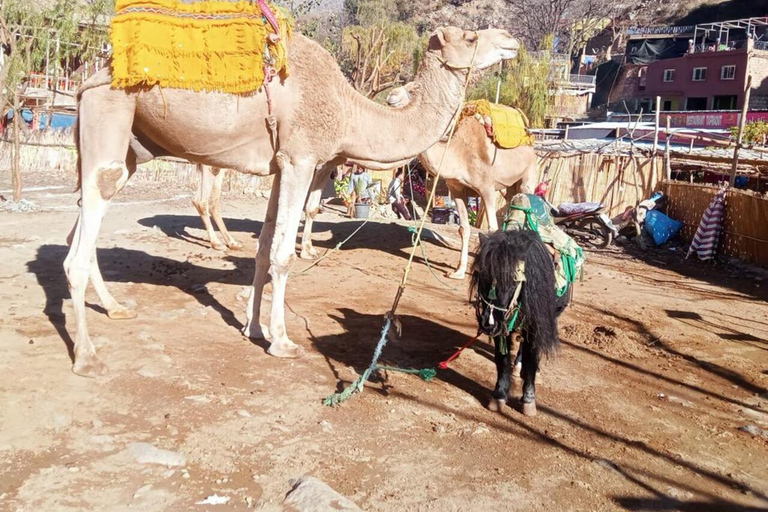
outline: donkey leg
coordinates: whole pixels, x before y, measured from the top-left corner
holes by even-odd
[[[522,344],[522,369],[523,385],[522,406],[524,415],[529,416],[536,416],[535,389],[535,380],[538,369],[539,361],[539,355],[534,343],[528,338],[529,333],[524,333],[525,340]]]
[[[510,373],[511,349],[511,340],[509,336],[494,337],[495,350],[494,355],[497,372],[497,382],[488,407],[491,411],[498,412],[502,411],[507,402],[510,389],[511,377]]]
[[[517,378],[521,377],[522,365],[523,342],[522,338],[519,338],[519,343],[517,352],[514,360],[513,367],[513,376]]]

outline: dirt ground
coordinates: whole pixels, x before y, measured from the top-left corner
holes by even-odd
[[[590,254],[585,279],[576,287],[575,304],[561,319],[562,350],[545,364],[538,389],[539,416],[530,419],[511,407],[499,415],[485,409],[495,377],[491,345],[481,341],[428,384],[411,375],[389,374],[337,409],[322,406],[321,399],[352,381],[368,364],[407,258],[411,237],[404,222],[371,222],[337,253],[289,281],[287,323],[292,338],[308,350],[302,360],[278,360],[238,333],[246,314],[242,292],[253,274],[253,253],[266,201],[225,197],[224,210],[231,230],[247,248],[227,255],[208,248],[188,191],[147,184],[131,185],[117,199],[105,221],[97,252],[105,278],[118,301],[136,301],[138,319],[111,321],[88,291],[90,333],[111,373],[93,381],[72,375],[68,345],[73,334],[72,310],[62,266],[66,235],[77,217],[71,180],[54,178],[31,183],[27,197],[40,208],[32,213],[0,213],[0,511],[86,511],[278,510],[293,477],[315,475],[369,511],[768,511],[768,440],[759,434],[768,429],[768,283],[748,275],[735,275],[720,267],[683,261],[679,250],[654,253],[643,261],[621,250]],[[405,334],[385,349],[385,362],[415,368],[434,366],[474,334],[476,326],[464,283],[437,281],[418,257],[399,311]],[[459,259],[455,227],[430,226],[438,235],[425,244],[434,270],[440,275]],[[318,217],[316,241],[321,251],[336,245],[359,225],[330,209]],[[131,445],[139,441],[185,455],[186,462],[177,468],[137,462]],[[196,505],[213,494],[230,498],[226,505]]]

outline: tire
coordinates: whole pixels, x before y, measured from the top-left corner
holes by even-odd
[[[609,228],[597,217],[587,217],[577,221],[573,227],[573,236],[580,245],[592,248],[601,249],[607,248],[612,242],[613,234]]]

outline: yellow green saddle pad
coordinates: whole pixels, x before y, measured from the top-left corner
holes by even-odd
[[[525,145],[533,145],[534,139],[528,130],[529,123],[527,118],[521,110],[503,105],[491,103],[486,100],[479,100],[466,103],[460,118],[475,116],[485,126],[486,132],[500,148],[510,149]]]
[[[279,40],[257,3],[240,2],[210,1],[187,4],[174,0],[117,0],[116,15],[111,23],[112,65],[112,86],[118,88],[150,87],[155,86],[202,91],[217,91],[236,94],[244,94],[258,90],[263,83],[265,58],[278,73],[286,73],[287,57],[285,42],[292,35],[293,19],[270,3],[270,8],[276,16],[281,34]]]

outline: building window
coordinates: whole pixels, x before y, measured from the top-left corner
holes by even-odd
[[[665,111],[671,111],[672,109],[672,101],[670,100],[663,100],[662,106],[662,110]]]
[[[737,110],[737,95],[726,95],[724,96],[714,96],[713,109],[716,110]]]
[[[695,81],[705,81],[707,77],[707,68],[705,67],[698,67],[693,69],[693,73],[692,80]]]
[[[674,82],[675,74],[675,69],[665,69],[663,75],[663,81],[668,83],[670,82]]]
[[[721,69],[721,80],[735,80],[736,65],[724,65]]]
[[[708,98],[706,97],[688,97],[686,104],[686,110],[692,111],[696,111],[707,110]]]

